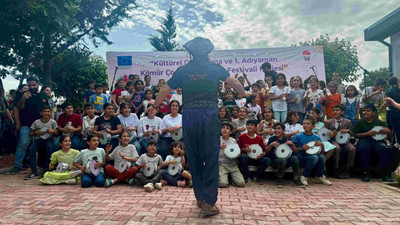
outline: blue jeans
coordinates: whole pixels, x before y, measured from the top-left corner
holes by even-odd
[[[378,164],[379,168],[386,168],[391,159],[389,159],[389,157],[388,152],[386,148],[386,144],[382,141],[377,141],[371,138],[360,138],[356,146],[356,148],[360,156],[360,160],[364,171],[368,171],[369,170],[371,166],[370,162],[371,150],[375,151],[379,159]]]
[[[305,177],[309,177],[313,169],[316,168],[317,176],[318,177],[322,177],[324,174],[325,161],[325,157],[323,154],[315,155],[310,155],[306,153],[298,155],[297,155],[301,167],[306,169],[303,172],[303,176]]]
[[[71,138],[71,148],[77,150],[81,150],[80,147],[81,137],[77,135],[73,135]],[[54,149],[57,150],[61,149],[60,145],[59,144],[60,138],[63,136],[61,135],[60,135],[55,139],[54,144]]]
[[[45,147],[46,149],[46,156],[44,162],[45,169],[47,172],[50,161],[51,154],[54,152],[53,149],[53,139],[49,139],[45,140],[41,139],[37,139],[33,138],[32,143],[29,149],[29,159],[32,173],[36,175],[38,175],[37,172],[37,167],[36,154],[39,148]]]
[[[267,157],[263,157],[257,160],[250,158],[245,154],[241,154],[238,159],[240,166],[243,172],[244,179],[247,180],[250,178],[250,172],[248,166],[249,164],[258,166],[258,168],[255,173],[254,176],[254,177],[258,178],[267,168],[271,163],[271,160]]]
[[[96,176],[95,176],[92,174],[84,173],[81,179],[81,187],[84,188],[90,187],[94,184],[98,187],[104,187],[105,181],[105,177],[103,172],[101,172]]]
[[[18,144],[16,149],[14,165],[14,168],[22,169],[22,163],[25,157],[25,155],[30,143],[31,143],[31,138],[29,135],[30,131],[30,127],[28,126],[23,126],[20,128]]]
[[[142,154],[142,148],[140,143],[138,139],[136,139],[134,140],[130,143],[134,145],[139,156]]]
[[[172,186],[176,186],[178,185],[178,181],[184,180],[184,178],[180,172],[179,172],[174,176],[170,175],[166,169],[164,169],[162,174],[162,178],[167,181],[167,184]]]

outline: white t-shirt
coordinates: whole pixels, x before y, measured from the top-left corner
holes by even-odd
[[[366,102],[361,99],[359,105],[360,103],[360,108],[364,108],[367,104],[374,104],[374,106],[378,107],[382,104],[384,97],[384,93],[383,91],[379,94],[377,94],[373,96],[368,100]],[[374,91],[373,92],[373,87],[368,87],[362,91],[362,96],[370,96]]]
[[[176,159],[173,155],[168,155],[165,160],[165,162],[170,161],[174,161],[174,160],[179,163],[180,166],[179,171],[180,173],[183,169],[181,159],[181,158],[179,155]]]
[[[254,119],[258,119],[258,115],[262,113],[261,107],[257,104],[254,106],[253,107],[250,103],[248,104],[247,105],[247,106],[250,110],[251,111],[248,116],[250,117],[254,117]],[[251,114],[253,115],[250,115]]]
[[[246,104],[246,100],[247,102],[246,98],[241,98],[243,99],[239,99],[235,100],[235,101],[237,105],[237,106],[242,107],[244,107]]]
[[[172,95],[170,101],[171,102],[173,100],[177,100],[178,101],[180,106],[182,106],[182,95],[180,95],[176,93]]]
[[[130,144],[125,147],[119,146],[118,146],[114,149],[112,153],[109,154],[110,159],[113,160],[114,160],[114,167],[117,168],[120,166],[121,162],[125,161],[120,155],[120,153],[124,153],[126,157],[130,157],[134,158],[139,157],[139,156],[136,149],[134,145]],[[132,161],[132,167],[134,163]]]
[[[272,106],[274,111],[287,111],[287,102],[281,98],[282,99],[278,99],[272,100]],[[275,97],[284,94],[290,94],[290,90],[289,87],[285,86],[283,90],[279,89],[277,86],[273,86],[270,90],[269,92],[270,94],[274,94]]]
[[[124,128],[131,127],[135,127],[137,128],[139,124],[139,120],[136,114],[132,113],[129,113],[131,114],[127,117],[124,117],[122,114],[118,115],[119,120],[120,119],[122,127]]]
[[[160,130],[162,119],[156,116],[155,117],[151,119],[146,116],[146,117],[141,118],[139,122],[138,135],[139,138],[144,139],[143,134],[148,131],[153,131],[151,130],[156,129]],[[161,134],[161,131],[158,132]]]
[[[283,133],[290,133],[298,131],[300,132],[304,132],[304,129],[302,125],[298,123],[290,125],[288,124],[290,123],[286,123],[285,126],[285,132]]]
[[[181,126],[182,124],[182,115],[180,114],[177,115],[179,116],[173,117],[169,114],[163,117],[161,125],[160,130],[167,128],[168,128],[176,126]],[[167,132],[162,136],[167,137],[171,137],[171,134],[168,132]]]

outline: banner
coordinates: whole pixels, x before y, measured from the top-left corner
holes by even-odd
[[[235,50],[215,50],[208,55],[211,62],[217,63],[224,67],[232,76],[236,74],[242,75],[241,71],[247,74],[250,81],[252,83],[260,79],[264,79],[264,74],[260,67],[265,61],[271,63],[272,69],[279,73],[285,73],[288,82],[292,76],[301,76],[303,80],[313,74],[317,75],[318,79],[325,81],[325,73],[323,51],[322,46],[307,46],[305,47],[288,47]],[[116,73],[115,83],[120,78],[129,76],[129,74],[138,74],[143,81],[146,75],[151,75],[152,84],[156,84],[159,79],[163,79],[168,80],[177,68],[189,62],[190,56],[187,51],[176,51],[172,52],[106,52],[107,61],[108,79],[110,85],[113,80],[115,71]]]

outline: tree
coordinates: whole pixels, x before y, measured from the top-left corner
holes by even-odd
[[[106,63],[101,56],[90,54],[92,53],[85,48],[81,49],[77,46],[69,49],[60,54],[52,60],[52,71],[54,84],[53,89],[57,96],[58,97],[63,96],[76,107],[82,103],[84,92],[87,88],[87,84],[90,80],[94,80],[98,83],[106,82],[108,76],[106,70],[107,68]]]
[[[174,16],[172,12],[172,8],[170,7],[167,13],[166,18],[162,20],[161,29],[156,29],[160,36],[154,35],[150,36],[149,40],[150,44],[154,47],[155,50],[160,51],[171,51],[176,50],[178,46],[176,42],[175,43],[174,38],[176,38],[176,28]]]
[[[103,42],[111,44],[108,38],[109,31],[123,19],[128,17],[128,11],[136,7],[134,0],[71,0],[57,1],[35,0],[23,0],[19,1],[11,0],[6,0],[1,2],[0,6],[5,13],[0,13],[0,18],[2,21],[0,28],[5,35],[0,35],[9,37],[0,37],[0,56],[1,64],[7,66],[16,66],[18,71],[28,71],[33,68],[41,68],[36,74],[42,80],[44,84],[52,85],[52,67],[53,59],[83,39],[90,40],[96,47]],[[7,61],[7,57],[13,58]]]
[[[300,42],[299,45],[302,46],[312,46],[319,45],[323,46],[326,77],[326,79],[328,82],[332,80],[332,74],[337,71],[341,76],[342,80],[348,82],[355,82],[361,74],[357,74],[358,68],[355,62],[359,63],[358,62],[358,58],[356,46],[353,46],[350,42],[343,39],[339,40],[337,37],[333,40],[331,40],[328,34],[319,37],[310,41]]]
[[[360,84],[360,89],[363,90],[365,89],[365,85],[366,83],[367,87],[369,86],[373,86],[374,82],[374,77],[377,78],[381,78],[387,81],[389,80],[390,76],[389,71],[387,67],[383,68],[379,68],[378,70],[371,71],[370,73],[372,76],[367,75],[365,81],[364,76],[361,83]]]

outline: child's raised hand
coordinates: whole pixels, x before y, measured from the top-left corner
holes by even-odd
[[[309,148],[310,150],[310,148],[311,147],[306,144],[305,143],[302,147],[306,152]]]
[[[175,164],[179,163],[175,160],[173,160],[168,163],[170,164]]]
[[[323,146],[322,142],[318,141],[315,141],[315,146]]]
[[[49,168],[50,170],[54,168],[54,166],[51,162],[49,165]]]
[[[286,144],[291,146],[295,144],[291,141],[289,139],[286,143]]]
[[[122,152],[120,152],[120,154],[121,158],[125,159],[125,154]]]
[[[153,129],[151,132],[153,133],[151,134],[155,134],[159,132],[158,131],[157,129]]]

